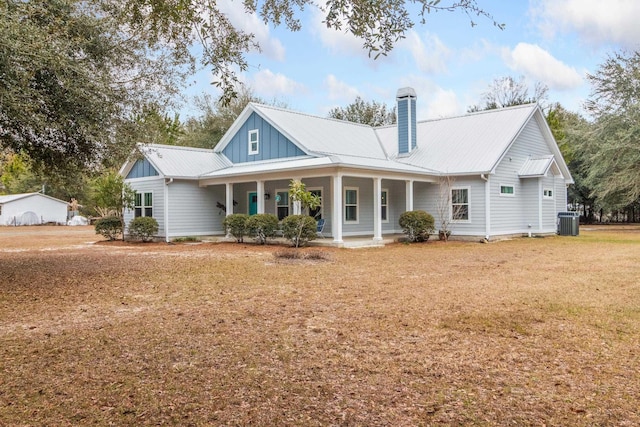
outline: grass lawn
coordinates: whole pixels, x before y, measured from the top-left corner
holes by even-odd
[[[131,425],[408,426],[421,425],[640,425],[640,226],[581,228],[581,236],[522,239],[492,243],[433,242],[364,249],[324,249],[327,260],[280,260],[273,256],[281,247],[246,244],[131,244],[101,242],[90,227],[0,227],[0,426]]]

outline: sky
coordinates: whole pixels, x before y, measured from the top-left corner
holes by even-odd
[[[471,25],[470,18],[462,12],[441,12],[428,14],[426,24],[420,24],[417,16],[413,17],[416,24],[386,57],[382,56],[374,60],[362,46],[362,41],[347,33],[325,28],[322,13],[310,6],[301,14],[302,30],[292,33],[284,27],[267,26],[256,16],[247,14],[238,0],[219,0],[218,4],[235,25],[255,34],[263,51],[247,53],[249,69],[238,76],[255,95],[269,102],[275,101],[293,110],[325,117],[332,108],[348,106],[357,97],[394,106],[396,91],[402,87],[413,87],[417,93],[418,119],[430,119],[464,114],[470,106],[481,104],[482,96],[494,80],[503,77],[525,78],[531,95],[535,82],[541,82],[549,88],[548,103],[559,103],[571,111],[583,113],[582,106],[592,90],[586,76],[595,73],[608,56],[618,51],[638,49],[640,40],[640,0],[476,0],[479,6],[506,27],[502,31],[486,18],[473,16],[475,26]],[[192,79],[193,83],[184,93],[186,100],[180,117],[199,115],[190,98],[207,93],[217,97],[221,93],[211,84],[213,77],[209,71],[203,69]]]

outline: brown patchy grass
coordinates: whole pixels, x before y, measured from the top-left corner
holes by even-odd
[[[274,255],[282,247],[247,244],[86,244],[99,239],[89,227],[0,228],[0,425],[368,425],[640,425],[640,352],[640,227],[630,227],[582,227],[580,236],[514,240],[488,244],[442,242],[353,250],[322,249],[327,255],[322,262],[279,262]]]

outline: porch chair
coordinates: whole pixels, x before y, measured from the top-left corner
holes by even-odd
[[[317,222],[317,235],[323,238],[324,238],[323,234],[323,231],[325,223],[325,219],[319,219]]]

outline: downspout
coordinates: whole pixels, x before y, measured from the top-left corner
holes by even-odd
[[[164,211],[164,215],[165,235],[165,239],[166,243],[170,243],[169,232],[169,193],[168,186],[173,182],[173,178],[169,178],[169,181],[165,180],[164,195],[164,204],[165,202]]]
[[[490,179],[490,175],[481,174],[479,177],[485,181],[485,239],[489,240],[491,232],[491,215],[490,204],[491,196]]]

